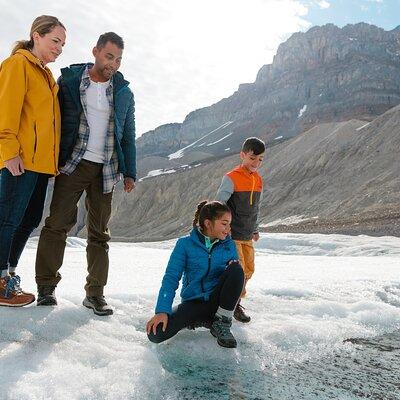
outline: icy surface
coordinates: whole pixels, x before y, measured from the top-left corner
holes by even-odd
[[[160,345],[149,343],[144,330],[145,323],[152,314],[161,279],[175,240],[157,243],[112,243],[110,250],[110,273],[106,296],[116,313],[111,317],[97,317],[81,305],[85,275],[86,254],[83,239],[69,238],[62,271],[63,278],[57,289],[58,307],[37,307],[33,305],[19,309],[0,308],[0,399],[30,399],[253,399],[353,399],[364,398],[399,399],[400,336],[398,332],[400,316],[400,239],[391,237],[375,238],[362,236],[279,234],[262,235],[257,245],[256,272],[248,286],[249,294],[244,304],[253,321],[248,324],[233,323],[233,332],[239,343],[235,350],[220,348],[207,330],[182,331],[169,341]],[[34,290],[34,260],[37,240],[32,239],[22,257],[20,273],[24,290]]]

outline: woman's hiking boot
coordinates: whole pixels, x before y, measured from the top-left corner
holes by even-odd
[[[30,293],[22,291],[20,284],[20,278],[17,274],[13,276],[6,276],[0,279],[0,306],[19,307],[27,305],[35,301],[35,296]]]
[[[215,318],[211,326],[210,332],[213,336],[217,338],[217,342],[220,346],[230,348],[236,348],[237,344],[236,340],[230,330],[232,323],[232,319],[224,316],[215,315]]]

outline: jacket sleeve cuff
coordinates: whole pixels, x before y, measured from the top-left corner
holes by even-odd
[[[155,314],[164,313],[168,314],[169,315],[173,314],[172,313],[172,307],[166,308],[168,307],[164,307],[160,306],[155,308]]]
[[[16,140],[12,140],[14,141],[7,141],[7,143],[1,143],[0,141],[0,156],[3,162],[11,159],[14,158],[19,155],[20,145],[18,141]]]

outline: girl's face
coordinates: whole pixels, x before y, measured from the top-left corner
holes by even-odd
[[[221,216],[221,218],[212,221],[207,219],[203,222],[206,229],[205,235],[209,237],[213,240],[217,239],[224,240],[230,232],[230,226],[232,218],[231,213],[227,212]]]
[[[32,52],[35,56],[39,58],[43,63],[45,65],[50,62],[54,62],[57,58],[62,52],[62,48],[65,44],[66,34],[64,29],[60,26],[55,26],[52,31],[42,36],[37,32],[33,33],[34,46]]]

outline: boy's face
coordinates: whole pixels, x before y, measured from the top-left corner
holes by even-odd
[[[264,158],[264,153],[257,155],[254,154],[252,150],[248,152],[240,152],[240,157],[242,161],[242,166],[250,172],[256,172],[257,170],[260,166]]]

